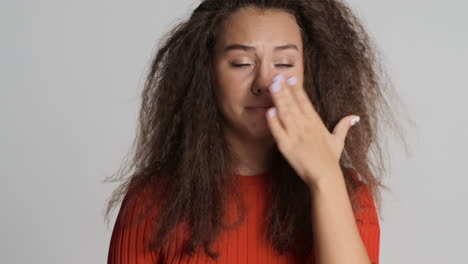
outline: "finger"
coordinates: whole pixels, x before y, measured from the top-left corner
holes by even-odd
[[[308,116],[312,116],[313,114],[317,113],[316,110],[307,94],[303,86],[298,84],[297,82],[297,78],[294,76],[286,80],[286,82],[290,87],[293,95],[297,102],[298,106],[298,107],[302,112]]]
[[[288,135],[286,135],[286,131],[281,122],[278,116],[277,109],[276,107],[271,107],[266,113],[266,117],[268,125],[273,136],[278,144],[282,141],[280,140],[284,138]]]
[[[344,143],[348,132],[351,126],[355,125],[360,120],[359,116],[353,115],[352,115],[342,119],[335,127],[332,134],[336,136],[342,143]]]
[[[299,107],[303,114],[309,118],[316,124],[318,124],[328,131],[325,124],[316,109],[312,102],[307,94],[307,93],[302,85],[298,85],[296,77],[292,77],[287,80],[288,83],[290,83],[292,92],[298,103]]]
[[[270,89],[274,103],[277,109],[279,118],[285,127],[286,131],[294,130],[297,126],[297,118],[301,113],[297,106],[297,103],[290,90],[284,82],[284,76],[280,74],[276,76],[275,75],[273,84],[270,87]]]

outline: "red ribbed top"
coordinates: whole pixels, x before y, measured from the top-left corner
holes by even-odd
[[[130,222],[139,210],[138,202],[131,206],[127,216],[128,221],[124,222],[121,210],[118,214],[111,237],[108,259],[108,264],[141,264],[166,263],[170,264],[187,263],[197,264],[202,263],[219,263],[223,264],[252,263],[278,264],[285,263],[314,263],[313,259],[303,259],[290,255],[279,255],[263,236],[263,222],[267,207],[266,200],[266,189],[270,174],[266,172],[261,174],[245,176],[241,175],[233,175],[239,177],[243,198],[247,207],[247,216],[241,226],[237,229],[224,231],[213,245],[213,250],[220,253],[217,262],[206,256],[202,247],[199,248],[194,256],[180,258],[180,254],[175,251],[181,240],[179,235],[171,244],[164,247],[171,252],[167,257],[150,250],[147,243],[149,238],[151,223],[155,219],[149,216],[139,225],[130,226]],[[373,264],[379,264],[380,228],[376,209],[368,187],[364,185],[359,194],[360,199],[364,201],[366,206],[360,214],[355,216],[360,233],[370,258]],[[229,219],[237,220],[236,206],[229,206]],[[181,233],[181,228],[177,228],[177,234]],[[127,201],[125,196],[123,203]]]

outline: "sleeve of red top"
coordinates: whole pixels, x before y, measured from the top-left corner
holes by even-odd
[[[371,191],[367,185],[363,184],[360,188],[358,193],[359,197],[363,203],[363,207],[361,211],[355,215],[356,220],[361,237],[366,248],[367,252],[372,264],[379,264],[380,237],[380,226],[376,209],[374,202],[372,198]]]
[[[158,256],[151,251],[148,243],[148,239],[150,232],[151,223],[146,219],[139,224],[133,225],[131,224],[135,221],[140,208],[139,203],[140,199],[133,200],[125,214],[125,216],[122,207],[130,201],[127,194],[123,200],[113,230],[111,237],[110,245],[108,253],[108,264],[146,264],[159,263]]]

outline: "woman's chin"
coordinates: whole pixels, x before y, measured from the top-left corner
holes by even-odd
[[[269,139],[273,137],[269,128],[270,127],[258,127],[254,129],[251,129],[249,132],[249,133],[253,138],[260,139]]]

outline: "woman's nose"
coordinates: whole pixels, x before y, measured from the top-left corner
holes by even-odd
[[[279,73],[274,72],[270,72],[266,74],[258,74],[256,77],[254,82],[252,86],[252,91],[254,94],[258,94],[265,93],[265,92],[269,93],[269,87],[273,82],[273,78]]]

